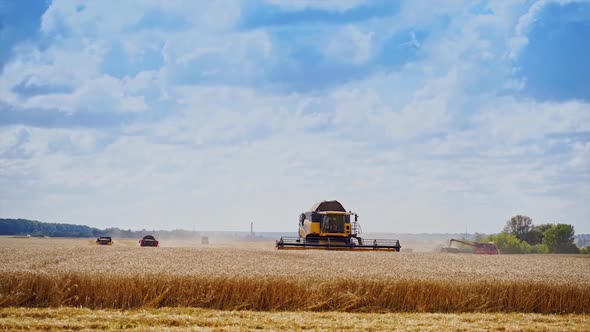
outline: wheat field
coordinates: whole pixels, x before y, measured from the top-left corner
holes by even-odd
[[[0,238],[0,307],[83,307],[97,309],[123,309],[181,307],[228,310],[282,311],[312,311],[453,313],[476,312],[501,312],[579,314],[587,315],[590,311],[590,259],[581,255],[531,255],[489,256],[430,253],[346,252],[322,251],[275,251],[270,242],[184,247],[139,248],[132,240],[115,240],[115,246],[95,246],[91,240]]]

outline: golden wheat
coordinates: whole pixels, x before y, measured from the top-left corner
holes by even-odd
[[[88,240],[78,240],[75,246],[67,241],[57,240],[57,245],[49,239],[45,247],[29,246],[5,246],[6,240],[0,237],[0,272],[89,273],[97,272],[122,275],[152,273],[188,276],[247,276],[260,278],[281,276],[298,278],[303,277],[325,278],[338,277],[357,279],[371,279],[385,277],[389,279],[472,281],[482,280],[529,281],[589,284],[590,258],[582,255],[504,255],[493,256],[477,255],[459,255],[432,253],[343,252],[323,251],[278,251],[271,248],[249,248],[245,249],[214,247],[188,248],[146,248],[118,246],[121,241],[116,239],[116,246],[95,246]],[[27,244],[27,239],[19,242]]]
[[[381,279],[376,280],[333,278],[322,280],[307,278],[268,277],[263,279],[248,277],[223,277],[219,276],[203,277],[163,275],[143,275],[139,274],[126,276],[101,274],[49,274],[25,272],[25,273],[1,273],[0,306],[54,307],[59,306],[79,306],[93,308],[184,307],[196,307],[229,310],[292,310],[374,312],[526,312],[549,313],[589,313],[590,303],[590,287],[579,285],[559,285],[538,282],[518,283],[502,281],[479,282],[421,281],[406,279],[393,280]]]
[[[581,256],[553,255],[501,256],[455,255],[430,253],[335,252],[323,251],[288,252],[265,248],[251,248],[245,249],[212,247],[190,248],[143,248],[122,246],[102,247],[85,242],[53,242],[61,245],[14,245],[0,238],[0,306],[46,307],[51,306],[78,306],[98,308],[176,307],[183,306],[219,309],[346,311],[375,312],[524,312],[551,313],[590,313],[590,259]]]

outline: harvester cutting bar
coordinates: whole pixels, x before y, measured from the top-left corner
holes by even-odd
[[[281,237],[281,239],[276,242],[276,248],[284,250],[307,250],[311,249],[332,250],[344,250],[367,251],[391,251],[398,252],[401,248],[399,240],[385,239],[360,239],[327,238],[309,239],[290,237]]]

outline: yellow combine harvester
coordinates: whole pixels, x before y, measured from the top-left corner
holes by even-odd
[[[283,250],[302,250],[309,249],[332,250],[354,250],[358,251],[362,250],[373,251],[391,251],[398,252],[401,248],[399,241],[390,239],[364,239],[359,236],[361,233],[361,228],[358,222],[358,215],[350,211],[346,211],[340,202],[334,200],[332,201],[323,201],[314,205],[310,211],[301,214],[299,220],[299,237],[281,237],[276,243],[276,248]],[[350,220],[353,215],[355,220]]]

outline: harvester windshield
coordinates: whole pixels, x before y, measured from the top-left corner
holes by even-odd
[[[323,217],[321,224],[321,229],[322,233],[344,233],[345,228],[344,223],[345,225],[345,215],[341,214],[328,214]]]

